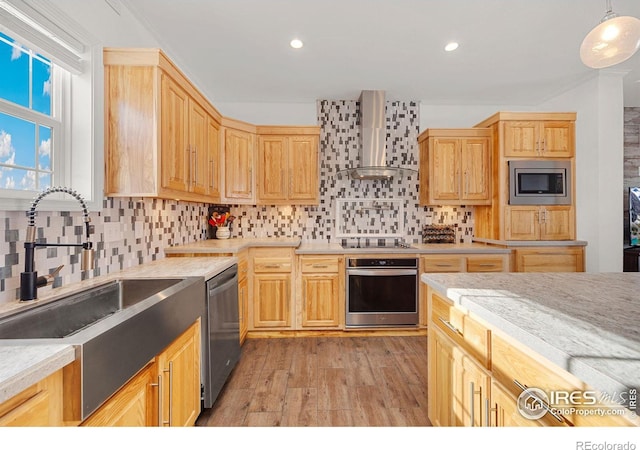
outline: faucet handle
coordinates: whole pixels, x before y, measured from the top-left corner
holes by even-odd
[[[64,266],[65,265],[60,265],[49,274],[42,276],[38,276],[37,280],[36,281],[36,287],[41,287],[46,286],[53,283],[55,277],[61,270]]]

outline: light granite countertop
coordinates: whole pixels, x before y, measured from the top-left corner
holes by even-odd
[[[22,308],[27,308],[51,302],[78,291],[120,278],[156,278],[200,276],[207,280],[238,262],[236,257],[186,257],[184,258],[166,258],[136,266],[103,276],[47,290],[39,299],[29,303],[13,302],[3,305],[0,309],[0,317],[17,311]],[[75,360],[75,349],[73,345],[67,344],[42,345],[38,344],[17,345],[11,340],[0,340],[0,403],[10,398]]]
[[[492,274],[423,274],[420,280],[464,308],[472,315],[481,319],[497,331],[508,335],[580,379],[593,388],[609,394],[625,392],[630,388],[640,389],[640,273],[498,273]]]

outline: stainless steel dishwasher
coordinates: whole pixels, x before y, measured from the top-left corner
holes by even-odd
[[[238,283],[237,264],[229,268],[207,281],[206,285],[207,291],[206,320],[203,336],[203,347],[204,351],[202,368],[203,392],[202,400],[204,408],[211,408],[217,398],[229,375],[239,360],[241,353],[239,329]]]

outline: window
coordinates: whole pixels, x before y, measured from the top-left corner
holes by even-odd
[[[103,80],[100,44],[66,13],[49,0],[0,0],[0,210],[26,210],[37,193],[51,186],[64,186],[75,190],[84,198],[91,209],[100,209],[103,196],[103,109],[102,100]],[[40,206],[39,210],[75,210],[76,201],[65,195],[50,195]]]
[[[59,136],[62,141],[60,113],[55,114],[53,109],[54,99],[59,92],[53,92],[53,86],[60,86],[53,81],[55,72],[63,70],[55,67],[50,60],[22,45],[6,34],[0,33],[0,114],[0,190],[16,190],[39,191],[58,184],[64,179],[63,168],[63,159],[57,157],[57,140]],[[59,103],[59,99],[55,99],[55,103]]]

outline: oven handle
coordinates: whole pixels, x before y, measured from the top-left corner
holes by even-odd
[[[417,275],[417,270],[415,269],[357,269],[347,269],[347,275],[375,276],[388,276],[411,275]]]

